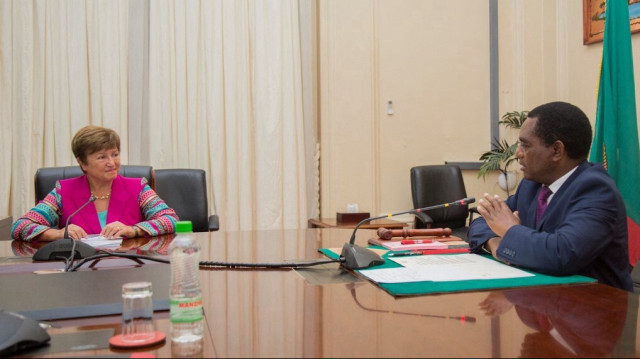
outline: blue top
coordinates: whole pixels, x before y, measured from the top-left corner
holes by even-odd
[[[104,228],[106,226],[107,214],[108,211],[106,209],[105,211],[99,212],[97,212],[99,221],[101,226],[101,228]]]

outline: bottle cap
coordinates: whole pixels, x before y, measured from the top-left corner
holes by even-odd
[[[192,232],[192,222],[190,221],[177,221],[176,224],[176,233],[179,233]]]

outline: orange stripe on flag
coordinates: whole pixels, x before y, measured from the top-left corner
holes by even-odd
[[[628,240],[629,258],[631,266],[635,266],[640,256],[640,226],[636,223],[629,217],[627,217],[628,233]]]

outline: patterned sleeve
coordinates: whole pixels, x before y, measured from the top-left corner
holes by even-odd
[[[164,234],[175,233],[175,223],[179,220],[177,215],[174,210],[166,205],[166,204],[148,184],[147,178],[142,178],[142,183],[144,187],[139,195],[138,202],[146,221],[137,224],[136,226],[140,228],[150,236],[155,236]]]
[[[11,231],[11,235],[13,239],[31,242],[36,237],[46,230],[52,228],[58,228],[58,226],[62,210],[61,198],[59,193],[60,185],[57,181],[55,188],[41,201],[13,224]]]

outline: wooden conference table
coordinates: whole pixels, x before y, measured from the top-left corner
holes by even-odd
[[[195,356],[212,357],[638,357],[638,296],[600,284],[563,285],[405,297],[393,297],[375,285],[340,269],[336,263],[303,270],[246,270],[220,269],[200,271],[206,324],[202,351]],[[317,248],[339,248],[352,235],[350,229],[301,229],[276,231],[217,232],[196,234],[202,247],[202,260],[237,262],[279,262],[285,260],[324,258]],[[111,336],[120,333],[120,315],[48,321],[53,346],[67,336]],[[33,245],[9,241],[0,241],[0,276],[9,276],[63,265],[59,263],[32,263],[29,257],[35,249]],[[76,343],[75,350],[41,354],[36,356],[128,356],[131,352],[111,349],[108,344],[88,349]],[[152,239],[134,239],[123,242],[123,246],[139,249],[140,253],[164,255],[173,236]],[[80,268],[88,274],[125,268],[131,271],[143,271],[133,262],[122,259],[109,259]],[[168,339],[164,344],[139,350],[160,357],[178,356]],[[168,311],[154,313],[157,329],[169,333]],[[358,231],[356,243],[363,245],[375,232],[371,230]],[[160,268],[166,264],[151,263],[144,266]],[[65,276],[71,273],[56,273],[49,276]]]

